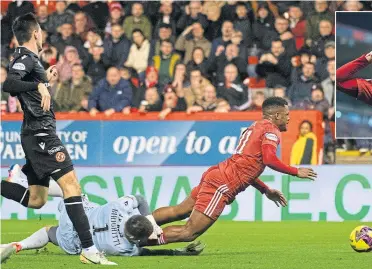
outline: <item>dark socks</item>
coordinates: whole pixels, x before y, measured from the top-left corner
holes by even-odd
[[[88,248],[92,246],[93,246],[93,242],[90,230],[89,222],[83,207],[82,200],[81,196],[74,196],[64,200],[64,201],[66,208],[67,213],[76,231],[77,232],[82,245],[82,248]]]
[[[1,184],[1,196],[5,197],[6,198],[17,202],[21,204],[26,207],[28,207],[29,197],[29,190],[22,186],[18,184],[9,182],[2,179]]]

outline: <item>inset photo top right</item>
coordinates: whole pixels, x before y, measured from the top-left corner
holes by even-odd
[[[372,63],[372,12],[336,12],[336,115],[336,138],[372,138]]]

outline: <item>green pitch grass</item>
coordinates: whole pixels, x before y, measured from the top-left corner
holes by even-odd
[[[352,250],[348,242],[349,235],[352,229],[361,224],[357,222],[331,223],[319,222],[286,222],[276,223],[219,221],[199,239],[208,246],[199,257],[112,257],[111,260],[117,262],[121,268],[131,269],[148,268],[164,269],[169,268],[217,268],[226,269],[247,268],[254,269],[259,268],[266,269],[270,268],[297,269],[338,269],[345,268],[372,269],[372,253],[357,253]],[[66,255],[58,248],[50,244],[44,250],[40,251],[31,250],[12,255],[2,267],[4,269],[17,269],[94,268],[94,266],[80,264],[78,257]],[[43,226],[54,224],[50,221],[2,221],[1,242],[5,243],[22,239]],[[179,247],[185,244],[176,244],[162,247]],[[372,227],[372,223],[364,223],[364,224]]]

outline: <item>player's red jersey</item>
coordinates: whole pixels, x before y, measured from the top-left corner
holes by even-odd
[[[262,146],[267,143],[276,147],[280,144],[280,132],[277,126],[270,121],[265,119],[255,122],[243,132],[240,138],[235,154],[218,165],[220,172],[225,179],[231,195],[235,195],[244,190],[264,171],[265,167],[262,154]]]
[[[272,145],[276,148],[280,142],[280,131],[275,125],[268,120],[261,120],[254,123],[241,134],[238,145],[236,149],[236,153],[226,160],[216,165],[209,168],[202,176],[200,184],[193,189],[190,196],[196,201],[194,209],[204,214],[214,220],[218,218],[226,205],[231,203],[235,198],[238,193],[243,191],[257,179],[260,174],[264,171],[265,167],[263,160],[262,146],[266,144]]]

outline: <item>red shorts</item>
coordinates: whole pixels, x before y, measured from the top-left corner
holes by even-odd
[[[229,191],[225,181],[223,179],[219,169],[217,166],[213,166],[206,171],[203,175],[199,185],[194,188],[191,193],[191,197],[196,201],[194,207],[194,209],[204,214],[213,220],[217,220],[221,214],[226,204],[229,204],[229,200],[225,193]]]

